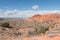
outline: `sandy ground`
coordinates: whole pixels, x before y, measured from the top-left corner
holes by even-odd
[[[23,40],[60,40],[60,36],[57,36],[50,38],[46,36],[35,36],[37,37],[27,38],[23,38]]]
[[[0,38],[0,40],[60,40],[60,36],[50,37],[49,37],[45,35],[46,36],[39,36],[29,37],[17,38]]]

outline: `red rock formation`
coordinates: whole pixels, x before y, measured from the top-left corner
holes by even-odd
[[[60,22],[60,14],[48,14],[42,15],[36,14],[38,15],[34,15],[33,17],[27,19],[27,21],[32,22],[41,22],[51,20],[58,22]]]

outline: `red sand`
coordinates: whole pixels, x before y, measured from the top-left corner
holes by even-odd
[[[60,40],[60,36],[57,36],[49,38],[50,37],[44,36],[35,36],[37,37],[27,38],[23,38],[23,40]]]

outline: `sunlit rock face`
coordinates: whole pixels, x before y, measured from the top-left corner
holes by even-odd
[[[38,15],[34,15],[33,17],[26,19],[27,21],[34,22],[42,22],[52,20],[58,22],[60,22],[60,14],[47,14],[43,15],[37,14]]]

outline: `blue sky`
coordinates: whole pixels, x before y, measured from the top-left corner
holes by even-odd
[[[19,14],[22,14],[20,16],[24,16],[24,13],[25,13],[25,16],[27,14],[30,15],[30,16],[33,15],[35,13],[36,14],[36,13],[41,13],[42,14],[42,13],[47,13],[47,12],[49,13],[49,12],[57,12],[60,11],[60,0],[0,0],[0,15],[2,15],[2,16],[5,15],[6,18],[6,13],[9,14],[13,13],[15,15],[14,17]],[[10,15],[11,18],[13,15]],[[27,11],[27,13],[25,13]],[[30,14],[29,12],[31,12]],[[28,17],[27,15],[26,17]],[[1,12],[4,11],[4,12]],[[10,12],[13,11],[13,12]],[[17,13],[20,12],[20,13]],[[8,12],[8,11],[10,11]],[[23,12],[25,12],[23,13]],[[17,14],[15,15],[15,14]],[[7,16],[8,17],[8,15]],[[40,11],[40,12],[39,11]],[[16,12],[16,13],[15,13]],[[18,16],[19,17],[19,16]]]
[[[32,6],[37,5],[40,7],[38,10],[59,10],[60,8],[60,0],[0,0],[0,9],[5,10],[17,9],[18,10],[27,10],[31,9]]]

